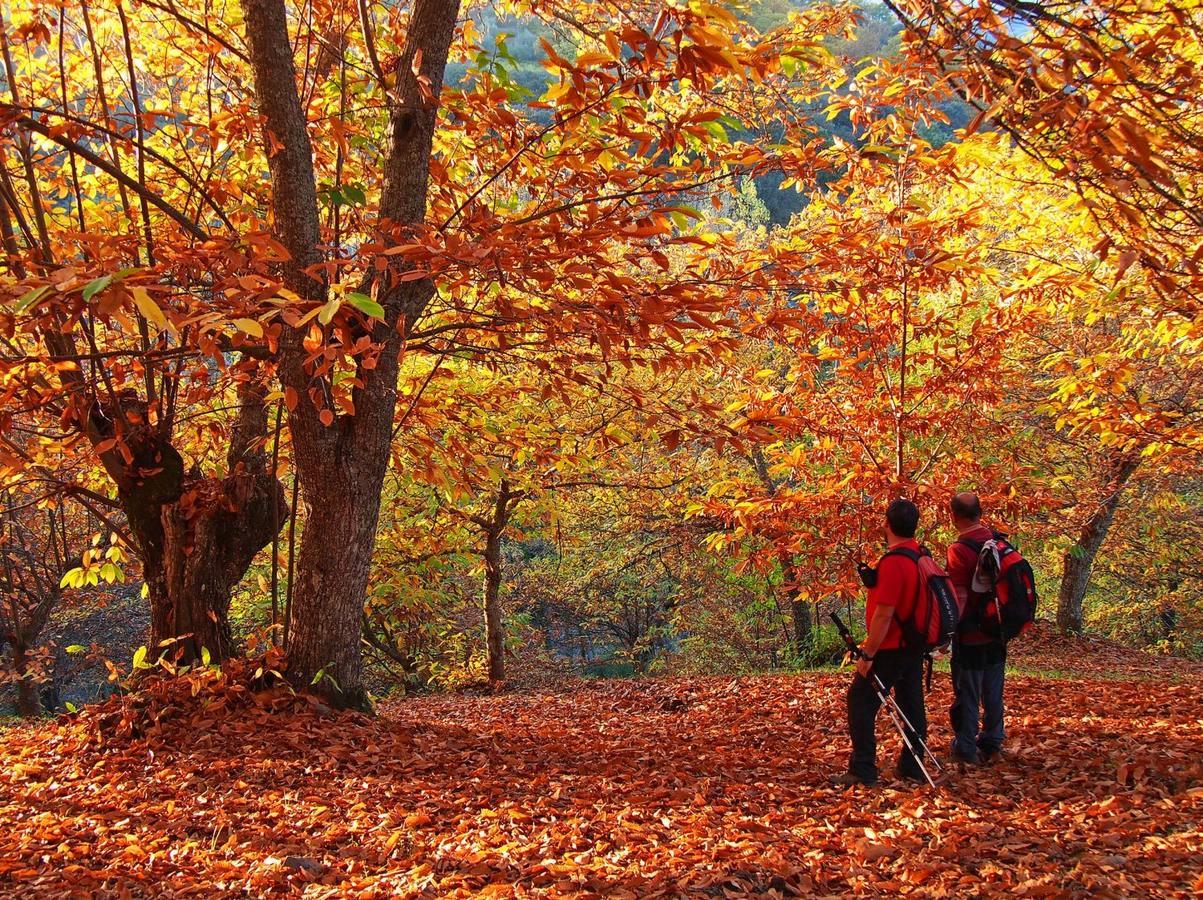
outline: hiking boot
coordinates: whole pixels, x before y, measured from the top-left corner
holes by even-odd
[[[896,779],[914,784],[926,784],[926,780],[922,773],[918,771],[911,772],[905,771],[900,768],[896,768],[894,772]]]
[[[985,750],[987,749],[979,749],[980,761],[981,765],[990,765],[1002,761],[1003,757],[1002,749]]]
[[[979,755],[968,756],[958,751],[953,750],[952,759],[964,767],[975,767],[981,764]]]
[[[867,780],[849,771],[847,771],[839,775],[831,776],[828,780],[832,786],[843,787],[858,785],[869,787],[873,787],[877,785],[877,779]]]

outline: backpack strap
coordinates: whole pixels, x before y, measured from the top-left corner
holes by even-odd
[[[1013,553],[1018,553],[1018,549],[1009,539],[1007,534],[997,531],[993,531],[993,537],[998,550],[1000,561]]]
[[[975,593],[972,589],[972,582],[964,609],[957,630],[957,636],[972,627],[981,627],[981,601],[974,602]],[[986,542],[960,537],[955,543],[970,549],[976,559],[980,558],[981,554]],[[996,541],[1005,540],[1005,536],[998,532],[991,529],[992,539]]]
[[[912,561],[918,569],[919,560],[925,555],[930,556],[930,552],[924,547],[920,546],[919,552],[905,547],[898,547],[887,550],[883,558],[893,555],[901,556]],[[892,622],[897,624],[902,634],[904,645],[907,641],[907,631],[898,615],[896,606]],[[925,589],[921,570],[918,574],[918,588],[915,601],[917,604]]]
[[[909,559],[917,564],[921,557],[931,557],[932,555],[929,549],[925,545],[920,545],[918,551],[912,550],[908,548],[899,546],[888,550],[883,556],[899,555]]]
[[[985,542],[975,541],[965,538],[959,538],[955,543],[963,545],[970,549],[975,555],[980,555],[980,554]],[[996,532],[996,540],[998,536]]]
[[[899,555],[909,559],[917,565],[922,554],[908,548],[900,547],[888,550],[883,556]]]

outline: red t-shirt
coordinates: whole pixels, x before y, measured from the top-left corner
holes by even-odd
[[[900,554],[886,554],[878,563],[876,585],[869,590],[866,606],[866,631],[878,606],[894,607],[895,614],[879,650],[899,649],[902,645],[902,632],[898,621],[908,619],[912,614],[919,594],[920,578],[917,563]],[[918,552],[919,544],[912,538],[890,549],[907,549]]]
[[[947,573],[957,596],[960,616],[964,617],[967,607],[971,604],[977,606],[988,599],[988,595],[984,595],[971,590],[972,579],[977,566],[978,556],[972,549],[959,542],[961,538],[978,543],[984,543],[993,538],[993,532],[984,525],[980,524],[974,528],[960,535],[957,542],[950,544],[947,551]],[[990,643],[994,640],[982,633],[979,629],[971,628],[958,632],[956,640],[966,644],[981,644]]]

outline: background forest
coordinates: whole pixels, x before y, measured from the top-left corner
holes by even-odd
[[[943,510],[950,492],[971,488],[1035,566],[1047,628],[1091,633],[1162,653],[1203,659],[1203,482],[1199,465],[1203,344],[1189,279],[1129,232],[1157,236],[1160,220],[1130,221],[1120,165],[1098,172],[1103,194],[1056,169],[996,106],[977,104],[904,38],[896,13],[877,3],[632,4],[616,26],[602,4],[466,3],[453,31],[421,31],[404,4],[308,3],[319,22],[297,54],[300,95],[273,96],[266,43],[283,35],[255,1],[228,15],[143,2],[15,6],[5,10],[0,219],[6,253],[0,280],[0,479],[3,507],[0,624],[11,703],[22,712],[71,707],[113,689],[133,669],[204,664],[271,645],[288,652],[294,681],[341,701],[575,672],[593,675],[740,673],[828,665],[843,651],[823,620],[860,602],[853,565],[880,545],[880,510],[899,492],[921,503],[923,539],[940,550],[954,537]],[[442,118],[414,125],[403,118],[441,86]],[[383,139],[412,125],[428,137],[428,157]],[[311,160],[295,158],[306,126]]]

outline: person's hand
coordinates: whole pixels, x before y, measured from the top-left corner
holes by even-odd
[[[863,562],[857,562],[856,570],[858,575],[864,586],[871,588],[875,586],[877,581],[877,570]]]
[[[858,674],[863,678],[868,679],[872,666],[872,661],[860,655],[856,660],[855,667]]]

